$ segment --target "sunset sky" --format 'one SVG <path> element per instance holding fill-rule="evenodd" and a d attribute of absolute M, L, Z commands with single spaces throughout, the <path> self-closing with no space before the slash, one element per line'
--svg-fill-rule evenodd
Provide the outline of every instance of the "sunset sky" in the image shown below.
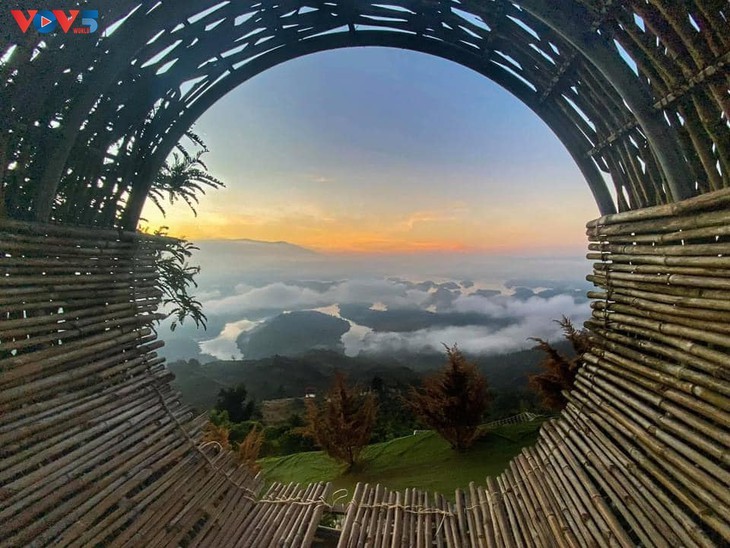
<path fill-rule="evenodd" d="M 228 184 L 226 189 L 211 192 L 201 200 L 197 219 L 183 205 L 169 206 L 166 220 L 149 203 L 143 214 L 151 226 L 168 225 L 172 234 L 195 240 L 247 238 L 268 241 L 283 240 L 321 251 L 396 253 L 447 251 L 517 253 L 577 253 L 585 246 L 584 222 L 599 215 L 587 186 L 565 149 L 535 114 L 491 81 L 458 65 L 422 54 L 385 48 L 361 48 L 315 54 L 275 67 L 239 87 L 211 108 L 194 127 L 212 150 L 204 158 L 211 172 Z"/>

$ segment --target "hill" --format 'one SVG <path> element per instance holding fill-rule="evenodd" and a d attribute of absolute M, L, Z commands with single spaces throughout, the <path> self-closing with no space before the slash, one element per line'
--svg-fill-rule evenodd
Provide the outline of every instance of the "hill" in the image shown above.
<path fill-rule="evenodd" d="M 223 387 L 231 387 L 244 382 L 251 397 L 261 400 L 304 396 L 304 388 L 310 387 L 320 394 L 328 389 L 335 369 L 343 370 L 351 380 L 367 386 L 376 375 L 390 386 L 417 384 L 423 374 L 440 368 L 445 362 L 442 354 L 361 355 L 353 358 L 331 350 L 308 351 L 295 357 L 277 356 L 254 360 L 227 360 L 215 361 L 202 365 L 196 360 L 171 362 L 167 365 L 176 377 L 172 384 L 181 394 L 184 402 L 201 410 L 212 408 L 219 390 Z M 495 356 L 478 356 L 473 359 L 487 378 L 492 391 L 508 394 L 515 391 L 524 391 L 527 387 L 527 377 L 536 372 L 544 354 L 535 350 L 526 350 Z M 570 353 L 568 342 L 560 341 L 553 346 L 561 351 Z"/>
<path fill-rule="evenodd" d="M 358 470 L 345 474 L 343 465 L 337 463 L 322 452 L 311 452 L 260 459 L 259 462 L 267 482 L 293 482 L 308 483 L 322 481 L 332 481 L 335 489 L 346 488 L 352 493 L 357 482 L 379 483 L 394 490 L 416 487 L 441 493 L 449 498 L 453 497 L 454 489 L 467 487 L 470 481 L 483 483 L 487 476 L 495 476 L 502 472 L 522 448 L 534 444 L 537 438 L 541 420 L 530 423 L 504 426 L 490 431 L 466 453 L 456 453 L 434 432 L 422 433 L 368 446 L 362 453 L 362 464 Z"/>
<path fill-rule="evenodd" d="M 388 384 L 412 384 L 418 382 L 419 376 L 416 372 L 395 362 L 358 357 L 348 357 L 333 351 L 320 350 L 308 352 L 297 357 L 275 356 L 257 360 L 234 360 L 216 361 L 201 365 L 196 360 L 171 362 L 167 366 L 176 376 L 172 385 L 181 392 L 183 401 L 202 410 L 211 408 L 221 387 L 231 387 L 244 382 L 250 396 L 258 400 L 294 397 L 302 397 L 306 387 L 314 388 L 317 393 L 324 392 L 330 385 L 335 369 L 343 370 L 352 381 L 368 385 L 374 376 L 382 377 Z"/>
<path fill-rule="evenodd" d="M 385 310 L 373 310 L 369 304 L 345 304 L 339 306 L 341 316 L 358 324 L 372 329 L 377 332 L 412 332 L 423 329 L 438 327 L 461 326 L 487 326 L 496 331 L 515 323 L 513 318 L 495 318 L 477 313 L 469 313 L 451 312 L 439 313 L 420 309 L 412 308 Z"/>
<path fill-rule="evenodd" d="M 350 326 L 348 322 L 330 315 L 314 311 L 299 311 L 280 314 L 249 331 L 242 333 L 236 341 L 238 347 L 247 359 L 260 359 L 276 355 L 287 356 L 295 356 L 311 350 L 323 349 L 344 352 L 344 346 L 342 342 L 342 336 L 349 330 Z"/>
<path fill-rule="evenodd" d="M 271 242 L 243 239 L 199 240 L 195 242 L 199 250 L 194 253 L 191 262 L 203 266 L 197 280 L 200 288 L 222 290 L 223 294 L 233 294 L 236 284 L 245 283 L 262 286 L 285 277 L 289 277 L 294 268 L 302 268 L 306 265 L 317 264 L 322 261 L 321 255 L 309 249 L 285 242 Z"/>

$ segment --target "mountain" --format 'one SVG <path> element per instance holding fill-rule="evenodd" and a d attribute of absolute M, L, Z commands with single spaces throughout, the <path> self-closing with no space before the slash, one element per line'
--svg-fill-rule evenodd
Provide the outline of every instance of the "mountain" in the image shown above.
<path fill-rule="evenodd" d="M 158 354 L 170 361 L 193 359 L 197 360 L 202 363 L 214 361 L 216 357 L 201 352 L 200 347 L 198 342 L 189 336 L 181 335 L 171 334 L 164 337 L 165 346 L 158 350 Z"/>
<path fill-rule="evenodd" d="M 391 332 L 406 333 L 429 328 L 455 326 L 487 326 L 496 330 L 509 326 L 515 321 L 510 318 L 494 318 L 478 313 L 472 313 L 450 312 L 438 313 L 415 308 L 383 310 L 373 310 L 368 304 L 346 304 L 339 307 L 341 316 L 355 323 L 372 329 L 377 332 Z"/>
<path fill-rule="evenodd" d="M 343 370 L 352 381 L 367 386 L 374 376 L 380 376 L 388 385 L 418 383 L 419 375 L 410 369 L 392 361 L 348 357 L 336 352 L 321 350 L 306 353 L 297 357 L 289 357 L 278 355 L 258 360 L 217 361 L 202 365 L 195 360 L 171 362 L 167 367 L 176 375 L 172 385 L 180 391 L 184 402 L 201 410 L 212 408 L 219 390 L 223 387 L 232 387 L 240 383 L 244 383 L 249 394 L 257 400 L 291 397 L 302 397 L 306 389 L 313 389 L 317 393 L 323 393 L 330 387 L 335 369 Z"/>
<path fill-rule="evenodd" d="M 257 360 L 215 361 L 202 365 L 196 360 L 170 362 L 167 367 L 177 376 L 171 384 L 180 391 L 184 402 L 200 410 L 210 409 L 214 404 L 219 390 L 224 387 L 232 387 L 243 382 L 252 398 L 259 400 L 303 396 L 305 389 L 313 389 L 317 393 L 323 393 L 329 388 L 335 369 L 341 370 L 353 381 L 368 387 L 375 376 L 380 377 L 387 386 L 418 384 L 423 374 L 439 369 L 446 361 L 443 353 L 397 355 L 393 356 L 365 356 L 349 357 L 337 352 L 325 350 L 307 352 L 296 357 L 288 357 L 277 355 Z M 477 357 L 473 360 L 487 379 L 491 390 L 498 394 L 527 390 L 528 376 L 537 372 L 539 363 L 545 356 L 543 352 L 533 349 L 495 356 Z M 573 355 L 568 342 L 560 341 L 552 346 L 567 355 Z"/>
<path fill-rule="evenodd" d="M 211 240 L 202 240 L 196 241 L 196 245 L 201 249 L 196 255 L 202 256 L 210 254 L 244 255 L 250 258 L 274 258 L 278 260 L 284 258 L 310 257 L 318 255 L 316 252 L 297 245 L 282 241 L 270 242 L 247 239 L 215 239 Z"/>
<path fill-rule="evenodd" d="M 199 249 L 195 251 L 190 262 L 202 266 L 197 280 L 201 287 L 212 287 L 224 289 L 223 294 L 229 293 L 234 286 L 243 281 L 257 285 L 264 285 L 276 279 L 286 278 L 291 273 L 293 268 L 298 268 L 308 264 L 320 264 L 322 256 L 315 251 L 286 242 L 268 242 L 245 239 L 219 240 L 201 240 L 194 242 Z"/>
<path fill-rule="evenodd" d="M 344 352 L 344 347 L 341 338 L 350 328 L 350 324 L 346 321 L 327 314 L 314 311 L 298 311 L 278 315 L 255 328 L 240 335 L 236 341 L 238 347 L 247 359 L 260 359 L 275 355 L 286 356 L 295 356 L 311 350 L 323 349 Z"/>

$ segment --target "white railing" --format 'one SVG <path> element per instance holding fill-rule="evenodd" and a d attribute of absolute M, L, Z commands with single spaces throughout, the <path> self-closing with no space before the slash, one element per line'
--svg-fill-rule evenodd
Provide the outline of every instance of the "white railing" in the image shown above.
<path fill-rule="evenodd" d="M 494 421 L 480 425 L 479 428 L 484 429 L 493 428 L 505 425 L 531 422 L 542 415 L 530 412 L 524 412 L 519 414 Z M 415 429 L 412 435 L 415 435 L 428 432 L 432 430 L 425 430 Z"/>
<path fill-rule="evenodd" d="M 517 424 L 522 423 L 531 422 L 540 416 L 540 415 L 530 412 L 524 412 L 517 415 L 493 421 L 482 426 L 482 428 L 492 428 L 510 424 Z"/>

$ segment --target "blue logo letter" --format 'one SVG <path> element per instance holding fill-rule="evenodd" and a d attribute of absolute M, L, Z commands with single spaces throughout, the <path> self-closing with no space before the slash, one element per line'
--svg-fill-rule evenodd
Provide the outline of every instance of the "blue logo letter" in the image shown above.
<path fill-rule="evenodd" d="M 88 33 L 94 33 L 98 28 L 98 10 L 85 10 L 81 12 L 81 22 L 83 26 L 88 27 Z"/>

